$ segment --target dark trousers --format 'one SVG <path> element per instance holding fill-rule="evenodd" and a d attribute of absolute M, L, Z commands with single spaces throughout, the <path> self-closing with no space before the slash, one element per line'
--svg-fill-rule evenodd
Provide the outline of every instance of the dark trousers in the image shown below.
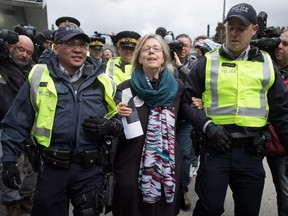
<path fill-rule="evenodd" d="M 71 164 L 71 168 L 68 169 L 56 167 L 56 166 L 45 163 L 43 168 L 42 177 L 38 173 L 38 179 L 35 193 L 34 194 L 34 200 L 32 212 L 32 216 L 69 216 L 69 207 L 70 199 L 78 196 L 98 188 L 102 185 L 102 175 L 101 168 L 96 165 L 88 169 L 83 169 L 79 164 L 73 163 Z M 81 210 L 95 207 L 95 199 L 88 199 L 83 205 L 77 207 L 77 210 Z"/>
<path fill-rule="evenodd" d="M 258 216 L 260 208 L 261 200 L 264 186 L 265 172 L 262 161 L 264 157 L 260 157 L 248 151 L 248 149 L 243 147 L 239 148 L 233 148 L 229 151 L 225 153 L 220 153 L 210 148 L 205 146 L 200 157 L 200 166 L 197 173 L 195 190 L 199 198 L 193 213 L 194 216 L 216 216 L 221 215 L 224 211 L 224 203 L 228 186 L 229 185 L 233 193 L 233 197 L 235 205 L 235 216 Z"/>
<path fill-rule="evenodd" d="M 187 122 L 180 122 L 177 129 L 176 135 L 179 146 L 180 146 L 183 157 L 182 170 L 182 183 L 184 191 L 188 191 L 188 187 L 190 183 L 190 168 L 191 164 L 195 167 L 199 166 L 198 165 L 198 158 L 195 154 L 195 152 L 193 146 L 191 135 L 192 129 L 192 125 Z"/>

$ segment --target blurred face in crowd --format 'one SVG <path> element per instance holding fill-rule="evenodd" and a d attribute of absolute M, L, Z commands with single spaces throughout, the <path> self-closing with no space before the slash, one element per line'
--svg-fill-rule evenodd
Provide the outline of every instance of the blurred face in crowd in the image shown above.
<path fill-rule="evenodd" d="M 45 39 L 42 45 L 44 49 L 46 49 L 52 46 L 53 42 L 52 40 Z"/>
<path fill-rule="evenodd" d="M 34 50 L 34 46 L 32 40 L 28 37 L 24 35 L 19 35 L 19 41 L 15 44 L 10 45 L 10 56 L 17 65 L 21 67 L 27 65 L 31 63 L 32 59 L 32 55 Z"/>
<path fill-rule="evenodd" d="M 150 74 L 150 75 L 154 74 L 155 75 L 155 71 L 159 73 L 160 72 L 162 68 L 162 64 L 163 64 L 165 59 L 163 54 L 161 45 L 157 40 L 153 38 L 150 38 L 146 40 L 141 49 L 141 51 L 139 57 L 139 63 L 142 65 L 144 73 L 148 76 L 149 79 L 153 79 L 153 78 L 153 77 L 149 77 L 149 71 L 153 71 L 154 73 Z M 155 77 L 154 78 L 158 78 L 158 77 L 153 76 Z"/>
<path fill-rule="evenodd" d="M 190 54 L 192 46 L 191 43 L 190 39 L 186 37 L 180 37 L 178 38 L 177 39 L 177 40 L 182 42 L 183 44 L 183 45 L 182 49 L 178 49 L 177 48 L 176 53 L 179 58 L 181 62 L 181 63 L 185 62 Z"/>
<path fill-rule="evenodd" d="M 280 69 L 288 65 L 288 31 L 284 32 L 283 32 L 280 37 L 281 42 L 278 47 L 278 48 L 275 49 L 275 56 L 276 62 L 278 66 Z"/>
<path fill-rule="evenodd" d="M 54 49 L 54 53 L 58 56 L 59 62 L 68 72 L 72 76 L 84 63 L 86 59 L 88 48 L 88 43 L 86 42 L 82 39 L 78 37 L 75 37 L 65 42 L 57 43 L 56 42 Z"/>
<path fill-rule="evenodd" d="M 113 54 L 111 50 L 107 49 L 103 51 L 103 54 L 104 56 L 107 60 L 113 57 Z"/>
<path fill-rule="evenodd" d="M 134 47 L 124 46 L 118 46 L 118 52 L 122 62 L 125 64 L 127 64 L 131 63 L 133 55 L 135 49 Z"/>
<path fill-rule="evenodd" d="M 235 57 L 236 57 L 240 56 L 242 52 L 246 50 L 250 43 L 252 37 L 256 34 L 258 29 L 258 25 L 251 24 L 248 26 L 244 26 L 239 18 L 231 18 L 227 21 L 226 40 L 225 47 L 232 52 Z"/>
<path fill-rule="evenodd" d="M 90 46 L 89 48 L 90 54 L 93 58 L 98 59 L 100 59 L 102 56 L 102 47 L 96 46 Z"/>

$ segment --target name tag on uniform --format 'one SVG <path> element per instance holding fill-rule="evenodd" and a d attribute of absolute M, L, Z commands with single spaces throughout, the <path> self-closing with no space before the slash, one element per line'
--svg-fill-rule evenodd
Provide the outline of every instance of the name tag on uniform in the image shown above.
<path fill-rule="evenodd" d="M 40 82 L 39 86 L 42 87 L 46 87 L 48 83 L 49 82 Z"/>
<path fill-rule="evenodd" d="M 231 67 L 236 67 L 236 64 L 234 63 L 224 62 L 223 61 L 222 66 Z"/>

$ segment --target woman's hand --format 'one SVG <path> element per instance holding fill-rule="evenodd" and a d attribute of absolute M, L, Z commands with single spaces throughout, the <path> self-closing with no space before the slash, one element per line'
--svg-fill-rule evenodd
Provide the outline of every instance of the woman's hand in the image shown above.
<path fill-rule="evenodd" d="M 194 107 L 196 107 L 198 109 L 202 109 L 203 107 L 202 100 L 200 98 L 192 97 L 192 102 L 191 106 Z"/>
<path fill-rule="evenodd" d="M 117 105 L 117 111 L 119 116 L 122 117 L 126 117 L 131 115 L 132 111 L 132 109 L 127 106 L 127 103 L 121 102 Z"/>

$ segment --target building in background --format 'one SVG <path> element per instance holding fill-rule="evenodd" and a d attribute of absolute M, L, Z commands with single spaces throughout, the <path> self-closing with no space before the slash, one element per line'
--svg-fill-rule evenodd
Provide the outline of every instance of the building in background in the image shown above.
<path fill-rule="evenodd" d="M 0 0 L 0 29 L 4 29 L 13 30 L 13 27 L 18 24 L 31 25 L 35 27 L 37 31 L 41 31 L 48 28 L 48 22 L 47 13 L 46 0 Z"/>

